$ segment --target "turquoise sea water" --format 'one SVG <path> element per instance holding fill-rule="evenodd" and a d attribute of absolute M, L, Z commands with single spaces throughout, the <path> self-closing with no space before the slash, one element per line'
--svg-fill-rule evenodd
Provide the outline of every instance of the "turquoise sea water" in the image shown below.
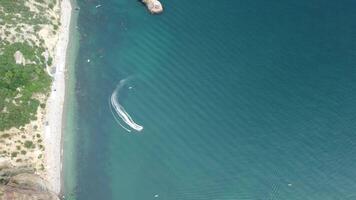
<path fill-rule="evenodd" d="M 137 0 L 77 0 L 80 7 L 78 26 L 80 35 L 79 50 L 75 68 L 75 106 L 71 108 L 74 125 L 71 132 L 75 137 L 72 147 L 75 153 L 75 170 L 66 173 L 65 180 L 73 180 L 65 186 L 66 199 L 89 200 L 147 200 L 151 199 L 180 200 L 356 200 L 356 2 L 352 0 L 339 2 L 328 0 L 323 1 L 309 0 L 291 1 L 281 0 L 221 1 L 184 0 L 176 1 L 162 0 L 166 12 L 158 16 L 151 16 Z M 120 80 L 128 79 L 128 83 L 120 92 L 119 101 L 135 122 L 143 126 L 143 131 L 129 133 L 118 124 L 112 114 L 109 99 Z"/>

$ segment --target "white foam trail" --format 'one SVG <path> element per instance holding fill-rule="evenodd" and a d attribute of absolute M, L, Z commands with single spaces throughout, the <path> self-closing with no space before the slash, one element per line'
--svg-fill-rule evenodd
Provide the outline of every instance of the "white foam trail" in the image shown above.
<path fill-rule="evenodd" d="M 112 106 L 116 112 L 119 117 L 129 126 L 133 129 L 137 131 L 141 131 L 143 130 L 143 126 L 140 125 L 135 123 L 131 117 L 126 111 L 123 106 L 121 106 L 118 100 L 118 95 L 121 88 L 125 85 L 126 79 L 122 79 L 124 80 L 121 80 L 116 88 L 112 94 L 110 100 Z M 120 123 L 119 124 L 123 127 Z"/>
<path fill-rule="evenodd" d="M 109 104 L 110 110 L 114 118 L 114 119 L 117 123 L 118 124 L 128 132 L 131 132 L 131 130 L 127 128 L 120 123 L 119 118 L 118 120 L 116 115 L 115 115 L 111 105 L 111 101 L 109 97 Z"/>

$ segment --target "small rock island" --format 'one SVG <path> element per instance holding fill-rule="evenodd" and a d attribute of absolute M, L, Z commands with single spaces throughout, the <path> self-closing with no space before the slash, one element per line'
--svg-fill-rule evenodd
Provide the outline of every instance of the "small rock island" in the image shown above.
<path fill-rule="evenodd" d="M 147 5 L 146 6 L 151 13 L 154 14 L 158 14 L 162 12 L 163 12 L 163 7 L 161 3 L 159 2 L 161 1 L 155 0 L 142 0 L 143 3 Z"/>

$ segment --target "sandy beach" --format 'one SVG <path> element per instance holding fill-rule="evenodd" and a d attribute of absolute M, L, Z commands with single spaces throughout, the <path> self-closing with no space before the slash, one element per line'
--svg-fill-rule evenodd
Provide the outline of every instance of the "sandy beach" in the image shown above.
<path fill-rule="evenodd" d="M 45 157 L 45 165 L 47 177 L 46 178 L 49 183 L 50 188 L 56 193 L 59 194 L 61 186 L 61 173 L 62 165 L 61 158 L 62 150 L 61 146 L 62 128 L 62 120 L 63 108 L 65 93 L 65 83 L 66 59 L 66 55 L 69 38 L 69 34 L 72 8 L 71 5 L 70 0 L 61 0 L 61 12 L 60 21 L 61 23 L 58 41 L 55 49 L 54 62 L 55 72 L 53 75 L 53 81 L 50 95 L 47 101 L 47 106 L 44 133 Z"/>

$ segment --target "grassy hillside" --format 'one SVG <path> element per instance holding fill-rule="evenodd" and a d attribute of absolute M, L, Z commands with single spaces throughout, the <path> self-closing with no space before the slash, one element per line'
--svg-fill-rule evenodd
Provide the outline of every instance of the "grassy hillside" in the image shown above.
<path fill-rule="evenodd" d="M 36 113 L 40 105 L 44 106 L 44 99 L 38 98 L 47 94 L 48 92 L 51 80 L 46 71 L 46 67 L 51 65 L 56 33 L 59 26 L 59 8 L 57 0 L 0 0 L 0 131 L 6 130 L 13 127 L 20 128 L 31 121 L 36 119 Z M 14 54 L 18 51 L 24 56 L 25 63 L 16 64 Z"/>
<path fill-rule="evenodd" d="M 36 111 L 41 102 L 36 98 L 36 94 L 45 94 L 48 92 L 51 80 L 50 77 L 45 70 L 46 65 L 45 58 L 41 55 L 45 49 L 33 47 L 25 43 L 12 43 L 14 44 L 5 43 L 0 45 L 0 112 L 0 131 L 8 129 L 12 127 L 16 127 L 18 128 L 36 119 Z M 26 65 L 16 64 L 14 56 L 16 51 L 20 51 L 23 55 L 26 61 Z"/>

